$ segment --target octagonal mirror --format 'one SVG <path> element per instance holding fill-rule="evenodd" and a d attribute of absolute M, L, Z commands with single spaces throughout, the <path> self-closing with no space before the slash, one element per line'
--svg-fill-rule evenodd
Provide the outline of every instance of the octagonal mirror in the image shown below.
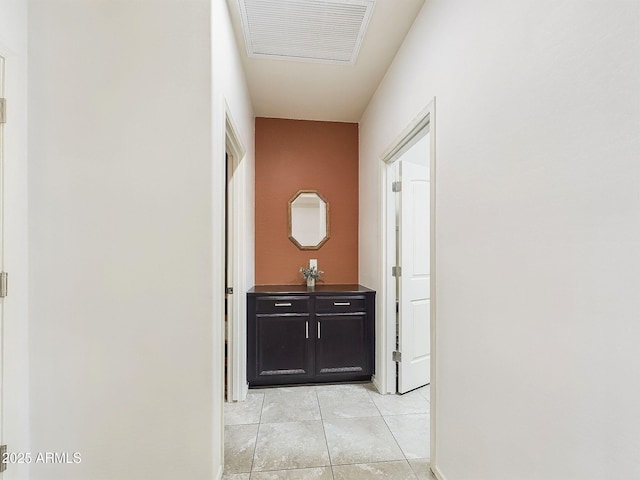
<path fill-rule="evenodd" d="M 317 250 L 330 238 L 329 219 L 329 205 L 319 192 L 312 190 L 299 190 L 289 202 L 289 225 L 289 238 L 300 250 Z"/>

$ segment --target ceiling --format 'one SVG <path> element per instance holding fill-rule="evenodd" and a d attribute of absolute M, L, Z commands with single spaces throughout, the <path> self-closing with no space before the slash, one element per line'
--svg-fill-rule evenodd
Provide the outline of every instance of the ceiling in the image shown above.
<path fill-rule="evenodd" d="M 255 115 L 262 117 L 351 122 L 358 122 L 423 4 L 425 0 L 376 0 L 355 65 L 346 65 L 254 57 L 248 57 L 243 33 L 239 0 L 227 0 L 235 33 L 247 79 Z"/>

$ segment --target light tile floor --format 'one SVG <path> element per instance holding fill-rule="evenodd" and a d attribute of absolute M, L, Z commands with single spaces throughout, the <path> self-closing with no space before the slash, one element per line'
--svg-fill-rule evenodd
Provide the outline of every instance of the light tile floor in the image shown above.
<path fill-rule="evenodd" d="M 380 395 L 372 384 L 342 384 L 256 389 L 250 390 L 246 402 L 225 403 L 225 469 L 223 480 L 433 480 L 429 468 L 429 386 L 401 395 Z"/>

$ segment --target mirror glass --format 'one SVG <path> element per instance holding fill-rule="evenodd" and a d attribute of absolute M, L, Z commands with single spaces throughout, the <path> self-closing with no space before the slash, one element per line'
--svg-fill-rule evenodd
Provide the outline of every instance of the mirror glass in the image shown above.
<path fill-rule="evenodd" d="M 317 191 L 307 190 L 300 190 L 289 202 L 289 238 L 299 249 L 306 250 L 318 250 L 329 238 L 329 204 Z"/>

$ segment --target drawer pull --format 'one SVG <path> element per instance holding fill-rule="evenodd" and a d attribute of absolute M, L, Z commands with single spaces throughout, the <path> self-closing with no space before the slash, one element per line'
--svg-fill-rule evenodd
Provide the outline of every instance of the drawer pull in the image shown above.
<path fill-rule="evenodd" d="M 351 302 L 333 302 L 333 305 L 336 306 L 350 306 L 351 304 Z"/>
<path fill-rule="evenodd" d="M 318 321 L 317 328 L 318 326 L 317 331 L 317 338 L 320 339 L 321 337 L 321 328 L 320 330 L 321 326 L 320 321 Z"/>
<path fill-rule="evenodd" d="M 307 320 L 305 323 L 306 340 L 307 339 L 309 338 L 309 324 Z"/>
<path fill-rule="evenodd" d="M 289 307 L 293 305 L 289 302 L 284 302 L 286 303 L 275 303 L 275 307 Z"/>

